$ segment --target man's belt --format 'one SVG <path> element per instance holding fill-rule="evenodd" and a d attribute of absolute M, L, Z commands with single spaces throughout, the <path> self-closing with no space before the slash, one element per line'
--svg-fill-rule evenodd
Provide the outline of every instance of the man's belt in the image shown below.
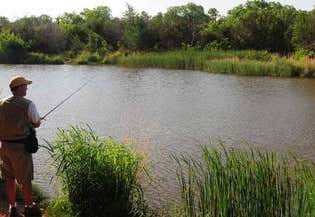
<path fill-rule="evenodd" d="M 23 139 L 11 140 L 1 140 L 1 142 L 15 143 L 24 143 L 25 139 L 24 137 Z"/>

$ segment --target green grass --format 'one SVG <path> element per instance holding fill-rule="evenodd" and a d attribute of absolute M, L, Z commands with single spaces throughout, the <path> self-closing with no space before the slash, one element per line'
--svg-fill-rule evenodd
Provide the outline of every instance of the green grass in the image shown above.
<path fill-rule="evenodd" d="M 315 77 L 315 65 L 312 59 L 295 60 L 292 58 L 280 57 L 274 54 L 269 53 L 266 51 L 256 51 L 252 50 L 238 51 L 233 51 L 211 50 L 207 51 L 192 49 L 188 49 L 186 50 L 179 50 L 163 52 L 133 53 L 128 55 L 112 55 L 103 62 L 107 64 L 116 64 L 131 67 L 149 67 L 175 69 L 199 70 L 214 73 L 219 73 L 243 75 L 268 76 L 287 77 L 293 77 L 297 76 L 306 77 Z"/>
<path fill-rule="evenodd" d="M 69 201 L 72 213 L 82 217 L 91 216 L 96 217 L 100 216 L 115 217 L 126 217 L 141 216 L 146 210 L 146 205 L 143 198 L 142 188 L 139 181 L 139 177 L 143 171 L 143 169 L 141 157 L 134 153 L 131 148 L 124 144 L 117 142 L 111 138 L 103 138 L 96 136 L 92 130 L 78 127 L 71 127 L 69 130 L 59 129 L 57 137 L 53 143 L 47 143 L 47 147 L 57 170 L 57 175 L 62 182 L 63 190 Z"/>
<path fill-rule="evenodd" d="M 257 149 L 243 150 L 245 149 L 227 149 L 222 146 L 219 148 L 212 148 L 202 147 L 203 156 L 202 160 L 196 160 L 186 156 L 174 156 L 178 166 L 177 175 L 181 191 L 182 216 L 189 217 L 229 217 L 233 216 L 238 217 L 315 217 L 315 194 L 314 165 L 299 161 L 289 156 L 281 156 L 274 152 L 261 151 Z"/>

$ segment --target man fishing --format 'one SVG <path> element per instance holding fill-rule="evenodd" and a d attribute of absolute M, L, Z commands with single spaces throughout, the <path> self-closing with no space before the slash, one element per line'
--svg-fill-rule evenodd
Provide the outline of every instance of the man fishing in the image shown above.
<path fill-rule="evenodd" d="M 0 156 L 2 161 L 1 164 L 1 174 L 6 183 L 9 206 L 9 216 L 14 217 L 21 216 L 16 206 L 16 182 L 22 186 L 22 191 L 25 205 L 24 210 L 24 216 L 41 216 L 40 210 L 33 201 L 32 194 L 32 186 L 31 182 L 34 176 L 33 169 L 33 163 L 32 154 L 27 152 L 25 149 L 25 144 L 21 143 L 21 139 L 26 138 L 30 133 L 30 127 L 38 128 L 41 123 L 41 119 L 38 113 L 35 105 L 31 100 L 24 98 L 27 93 L 27 87 L 33 82 L 21 76 L 16 76 L 11 79 L 9 86 L 13 96 L 0 100 L 0 137 L 1 143 Z"/>

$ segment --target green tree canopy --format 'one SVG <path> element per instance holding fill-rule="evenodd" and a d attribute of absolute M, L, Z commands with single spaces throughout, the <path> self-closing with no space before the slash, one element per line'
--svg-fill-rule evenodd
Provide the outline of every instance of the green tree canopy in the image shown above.
<path fill-rule="evenodd" d="M 293 36 L 292 41 L 296 49 L 303 48 L 301 49 L 311 50 L 315 51 L 315 8 L 313 11 L 309 12 L 301 12 L 297 18 L 293 28 Z"/>
<path fill-rule="evenodd" d="M 153 47 L 155 43 L 155 41 L 153 38 L 151 27 L 150 16 L 145 12 L 140 13 L 142 14 L 138 14 L 133 7 L 128 4 L 127 5 L 127 9 L 124 13 L 123 20 L 122 18 L 123 26 L 123 43 L 128 49 L 135 50 L 143 50 L 148 49 Z"/>
<path fill-rule="evenodd" d="M 42 52 L 47 53 L 54 53 L 63 52 L 65 43 L 63 33 L 60 28 L 58 24 L 54 22 L 50 16 L 46 15 L 42 15 L 38 17 L 33 16 L 29 17 L 25 17 L 16 21 L 12 24 L 12 28 L 13 32 L 21 37 L 28 45 L 30 51 Z"/>
<path fill-rule="evenodd" d="M 252 1 L 248 1 L 243 5 L 238 6 L 229 11 L 227 16 L 221 19 L 218 23 L 214 24 L 212 22 L 205 28 L 207 28 L 205 32 L 211 35 L 215 35 L 224 39 L 228 38 L 229 41 L 233 48 L 240 49 L 265 49 L 271 51 L 288 51 L 292 50 L 291 42 L 292 32 L 292 27 L 298 12 L 293 6 L 284 6 L 276 2 L 268 2 L 264 0 L 254 0 Z"/>
<path fill-rule="evenodd" d="M 10 26 L 10 21 L 5 17 L 0 16 L 0 31 L 4 31 L 9 30 Z"/>
<path fill-rule="evenodd" d="M 66 50 L 72 50 L 76 52 L 78 52 L 83 49 L 86 44 L 87 44 L 89 39 L 88 32 L 87 28 L 86 28 L 84 19 L 81 15 L 74 13 L 65 13 L 63 16 L 57 17 L 56 21 L 60 27 L 62 31 L 65 36 L 65 46 Z"/>
<path fill-rule="evenodd" d="M 113 48 L 117 48 L 117 43 L 121 40 L 122 34 L 122 27 L 121 23 L 118 19 L 114 19 L 111 14 L 111 10 L 106 6 L 100 6 L 93 9 L 84 9 L 84 11 L 80 13 L 85 22 L 86 27 L 94 33 L 98 34 L 100 38 L 101 38 L 108 44 Z"/>
<path fill-rule="evenodd" d="M 205 14 L 202 6 L 197 5 L 193 3 L 188 3 L 188 4 L 181 6 L 170 7 L 167 11 L 163 16 L 162 26 L 160 25 L 161 29 L 159 30 L 160 40 L 163 47 L 168 48 L 180 47 L 184 42 L 184 44 L 195 45 L 199 39 L 201 26 L 204 23 L 208 21 L 209 17 Z"/>
<path fill-rule="evenodd" d="M 26 55 L 26 44 L 21 37 L 18 36 L 13 33 L 9 32 L 4 32 L 0 33 L 0 63 L 21 63 Z"/>
<path fill-rule="evenodd" d="M 204 8 L 200 5 L 189 3 L 168 8 L 165 14 L 161 12 L 152 17 L 145 12 L 138 13 L 133 7 L 129 5 L 121 18 L 112 16 L 110 8 L 106 6 L 99 6 L 92 9 L 86 9 L 78 13 L 67 13 L 54 19 L 47 15 L 24 17 L 15 21 L 11 22 L 5 17 L 0 17 L 0 33 L 9 32 L 22 39 L 25 44 L 25 49 L 30 52 L 39 52 L 51 54 L 58 53 L 64 53 L 74 56 L 85 50 L 103 55 L 108 51 L 113 51 L 123 47 L 133 51 L 144 50 L 158 50 L 179 48 L 183 46 L 191 46 L 211 48 L 236 49 L 247 49 L 266 50 L 274 52 L 287 53 L 299 49 L 303 49 L 311 51 L 315 51 L 315 8 L 311 11 L 305 11 L 297 10 L 293 7 L 266 0 L 250 0 L 231 9 L 226 16 L 221 16 L 216 8 L 211 8 L 205 13 Z"/>
<path fill-rule="evenodd" d="M 93 9 L 84 9 L 81 13 L 82 18 L 84 19 L 85 23 L 89 29 L 90 29 L 94 32 L 100 35 L 104 35 L 105 28 L 107 23 L 109 23 L 111 19 L 111 12 L 109 8 L 105 6 L 100 6 Z"/>

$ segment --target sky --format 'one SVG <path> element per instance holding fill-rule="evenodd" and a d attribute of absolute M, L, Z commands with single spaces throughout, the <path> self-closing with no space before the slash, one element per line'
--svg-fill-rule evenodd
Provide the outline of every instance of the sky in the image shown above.
<path fill-rule="evenodd" d="M 168 7 L 181 5 L 192 2 L 198 5 L 202 5 L 206 11 L 210 8 L 216 8 L 222 16 L 229 10 L 238 5 L 246 2 L 246 0 L 0 0 L 0 16 L 8 17 L 11 21 L 25 16 L 29 16 L 33 15 L 38 16 L 44 14 L 46 14 L 54 18 L 61 15 L 65 12 L 80 12 L 85 8 L 93 9 L 98 6 L 107 6 L 111 9 L 113 17 L 121 17 L 126 8 L 126 3 L 127 3 L 134 7 L 138 12 L 145 11 L 150 15 L 155 15 L 159 12 L 166 12 Z M 284 5 L 291 5 L 298 9 L 307 10 L 312 10 L 315 5 L 315 0 L 279 0 L 277 1 Z"/>

